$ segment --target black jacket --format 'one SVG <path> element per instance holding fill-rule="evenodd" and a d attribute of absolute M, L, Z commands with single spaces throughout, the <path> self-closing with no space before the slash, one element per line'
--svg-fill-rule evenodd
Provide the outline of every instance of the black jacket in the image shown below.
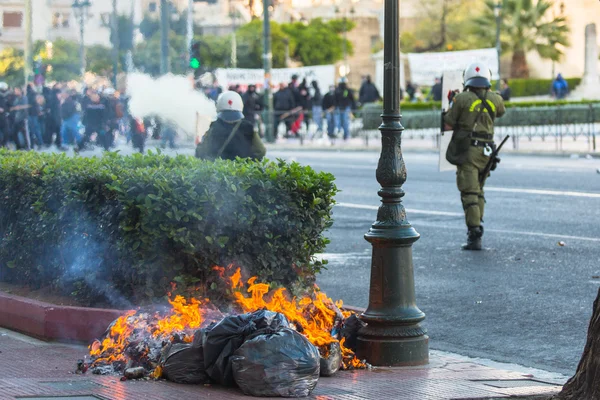
<path fill-rule="evenodd" d="M 323 98 L 322 105 L 323 109 L 326 110 L 336 107 L 336 103 L 335 92 L 327 92 Z"/>
<path fill-rule="evenodd" d="M 369 82 L 364 82 L 360 89 L 359 94 L 359 102 L 362 104 L 372 103 L 377 101 L 381 98 L 377 88 L 373 83 Z"/>
<path fill-rule="evenodd" d="M 77 104 L 74 99 L 72 95 L 66 99 L 65 100 L 61 106 L 61 116 L 63 120 L 66 120 L 70 118 L 77 113 Z"/>
<path fill-rule="evenodd" d="M 296 106 L 294 95 L 291 89 L 289 87 L 284 89 L 280 90 L 274 94 L 274 109 L 278 111 L 289 111 L 295 108 Z"/>
<path fill-rule="evenodd" d="M 101 100 L 98 104 L 91 101 L 88 101 L 85 107 L 83 123 L 88 130 L 96 131 L 102 129 L 106 123 L 107 117 L 106 119 L 107 110 L 106 106 Z"/>
<path fill-rule="evenodd" d="M 249 121 L 254 122 L 256 112 L 260 110 L 259 98 L 256 92 L 247 91 L 242 97 L 244 106 L 243 111 L 244 117 Z"/>
<path fill-rule="evenodd" d="M 340 84 L 335 92 L 335 99 L 336 107 L 342 109 L 350 108 L 355 110 L 355 101 L 353 91 L 344 84 Z"/>
<path fill-rule="evenodd" d="M 219 157 L 223 159 L 233 160 L 237 157 L 243 158 L 262 159 L 266 152 L 264 146 L 255 132 L 253 124 L 244 119 L 239 126 L 233 137 L 224 148 L 221 154 L 218 154 L 227 141 L 237 123 L 229 123 L 217 118 L 211 125 L 203 140 L 196 148 L 196 157 L 206 159 L 215 159 Z"/>

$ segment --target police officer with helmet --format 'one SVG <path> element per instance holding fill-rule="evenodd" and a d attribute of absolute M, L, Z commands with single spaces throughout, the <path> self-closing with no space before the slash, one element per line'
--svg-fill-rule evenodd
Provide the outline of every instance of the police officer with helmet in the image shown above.
<path fill-rule="evenodd" d="M 196 149 L 196 157 L 213 160 L 219 158 L 233 160 L 237 157 L 260 160 L 265 156 L 266 152 L 265 148 L 258 134 L 254 130 L 254 126 L 251 122 L 244 118 L 243 111 L 244 105 L 241 96 L 237 93 L 233 91 L 228 91 L 221 94 L 217 100 L 217 120 L 213 122 Z"/>
<path fill-rule="evenodd" d="M 483 63 L 477 62 L 470 65 L 464 72 L 464 91 L 454 97 L 452 106 L 443 118 L 447 130 L 453 130 L 453 135 L 446 156 L 447 160 L 457 166 L 457 185 L 460 192 L 468 233 L 467 244 L 461 247 L 465 250 L 482 250 L 483 223 L 485 201 L 483 189 L 487 176 L 480 176 L 488 163 L 495 147 L 494 140 L 494 121 L 505 114 L 505 106 L 500 95 L 490 91 L 491 85 L 491 70 Z"/>

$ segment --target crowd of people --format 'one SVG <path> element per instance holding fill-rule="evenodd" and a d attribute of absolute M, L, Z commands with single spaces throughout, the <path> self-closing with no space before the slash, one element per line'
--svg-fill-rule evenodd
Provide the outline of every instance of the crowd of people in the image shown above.
<path fill-rule="evenodd" d="M 357 99 L 353 90 L 349 87 L 346 78 L 341 78 L 337 85 L 331 85 L 324 94 L 318 81 L 313 80 L 309 83 L 306 78 L 300 80 L 297 75 L 293 75 L 289 83 L 280 83 L 273 96 L 274 119 L 273 124 L 275 138 L 281 136 L 286 138 L 293 137 L 299 137 L 303 125 L 308 132 L 312 120 L 316 130 L 313 134 L 318 137 L 326 133 L 329 138 L 333 140 L 340 136 L 346 141 L 351 137 L 350 127 L 353 112 L 361 105 L 382 100 L 379 92 L 369 76 L 365 76 Z M 240 85 L 229 86 L 229 90 L 237 93 L 243 98 L 243 112 L 245 119 L 255 125 L 260 125 L 260 117 L 264 104 L 263 94 L 258 92 L 256 85 L 249 85 L 246 91 L 242 90 Z M 221 93 L 212 87 L 205 89 L 205 94 L 210 98 L 217 97 Z M 284 126 L 285 130 L 280 136 L 280 126 Z"/>
<path fill-rule="evenodd" d="M 0 146 L 23 150 L 40 150 L 54 146 L 63 152 L 71 148 L 78 152 L 92 149 L 97 146 L 107 150 L 114 148 L 117 135 L 121 135 L 139 151 L 143 153 L 147 137 L 160 138 L 164 148 L 168 144 L 171 148 L 175 147 L 176 127 L 170 123 L 161 123 L 160 118 L 149 118 L 142 120 L 135 118 L 129 113 L 127 96 L 120 93 L 111 87 L 97 88 L 88 87 L 81 91 L 70 88 L 65 84 L 56 84 L 51 87 L 30 84 L 24 89 L 20 87 L 11 88 L 4 82 L 0 82 Z"/>

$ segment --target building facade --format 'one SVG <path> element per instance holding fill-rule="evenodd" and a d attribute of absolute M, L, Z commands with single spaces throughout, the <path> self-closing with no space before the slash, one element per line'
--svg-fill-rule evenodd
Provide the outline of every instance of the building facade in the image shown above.
<path fill-rule="evenodd" d="M 53 41 L 59 38 L 63 38 L 68 40 L 79 41 L 80 35 L 80 23 L 72 6 L 74 0 L 32 0 L 32 35 L 34 41 L 40 40 Z M 25 0 L 0 0 L 0 50 L 8 47 L 23 48 L 26 36 L 25 27 Z M 98 44 L 106 46 L 110 46 L 110 31 L 109 24 L 112 11 L 112 0 L 90 0 L 91 4 L 87 12 L 87 17 L 84 22 L 85 30 L 85 45 L 91 45 Z M 141 0 L 117 0 L 118 13 L 129 15 L 134 12 L 134 19 L 138 24 L 141 19 Z"/>

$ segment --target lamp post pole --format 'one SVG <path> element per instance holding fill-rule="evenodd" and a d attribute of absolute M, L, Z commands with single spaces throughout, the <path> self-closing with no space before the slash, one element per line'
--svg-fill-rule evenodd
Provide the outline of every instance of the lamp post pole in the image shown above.
<path fill-rule="evenodd" d="M 74 0 L 72 7 L 76 16 L 79 20 L 80 30 L 80 48 L 79 52 L 80 58 L 80 73 L 83 80 L 83 76 L 84 78 L 86 67 L 86 63 L 85 44 L 84 40 L 85 36 L 85 24 L 87 17 L 87 12 L 92 3 L 88 0 Z"/>
<path fill-rule="evenodd" d="M 171 9 L 170 2 L 166 0 L 161 0 L 160 6 L 161 16 L 160 22 L 161 38 L 161 65 L 160 71 L 162 75 L 170 73 L 170 65 L 169 42 L 170 23 L 171 13 Z"/>
<path fill-rule="evenodd" d="M 272 41 L 271 37 L 270 18 L 270 9 L 272 1 L 270 0 L 263 0 L 263 36 L 264 46 L 263 55 L 264 77 L 264 106 L 263 119 L 265 126 L 265 134 L 267 142 L 272 143 L 275 141 L 273 105 L 273 96 L 271 86 L 272 53 L 271 48 Z"/>
<path fill-rule="evenodd" d="M 428 363 L 428 338 L 426 330 L 420 326 L 426 315 L 416 306 L 412 254 L 412 244 L 418 240 L 420 236 L 407 220 L 406 213 L 401 201 L 404 194 L 402 187 L 406 180 L 406 170 L 401 150 L 401 136 L 404 129 L 401 124 L 400 99 L 399 0 L 385 0 L 384 83 L 384 102 L 381 127 L 382 147 L 376 177 L 381 186 L 378 193 L 382 203 L 378 211 L 377 220 L 364 238 L 373 245 L 368 309 L 360 317 L 368 325 L 359 332 L 357 355 L 375 366 L 398 366 L 423 365 Z"/>
<path fill-rule="evenodd" d="M 500 62 L 501 54 L 501 40 L 500 42 L 501 24 L 502 0 L 498 0 L 498 2 L 494 8 L 494 12 L 496 20 L 496 45 L 498 68 L 498 78 L 496 84 L 496 88 L 499 92 L 501 90 L 501 86 L 500 82 L 501 78 L 501 60 Z"/>

